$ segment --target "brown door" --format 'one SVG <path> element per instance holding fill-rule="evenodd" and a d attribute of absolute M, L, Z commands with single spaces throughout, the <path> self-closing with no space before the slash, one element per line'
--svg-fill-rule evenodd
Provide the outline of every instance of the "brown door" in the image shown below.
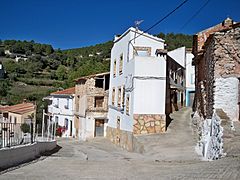
<path fill-rule="evenodd" d="M 104 136 L 104 119 L 95 119 L 95 137 L 99 137 Z"/>

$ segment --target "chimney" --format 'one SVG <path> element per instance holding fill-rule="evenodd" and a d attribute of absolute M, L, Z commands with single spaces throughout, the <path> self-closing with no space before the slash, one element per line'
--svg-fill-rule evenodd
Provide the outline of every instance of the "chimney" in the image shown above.
<path fill-rule="evenodd" d="M 228 17 L 228 18 L 223 21 L 222 24 L 224 26 L 229 27 L 233 25 L 233 20 L 232 19 Z"/>

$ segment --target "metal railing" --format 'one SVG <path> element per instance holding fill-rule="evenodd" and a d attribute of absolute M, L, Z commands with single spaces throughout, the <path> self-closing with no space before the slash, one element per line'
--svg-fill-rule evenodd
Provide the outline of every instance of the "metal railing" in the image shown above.
<path fill-rule="evenodd" d="M 29 124 L 28 127 L 28 132 L 25 131 L 25 133 L 21 130 L 23 129 L 22 125 L 24 124 L 16 123 L 11 123 L 1 122 L 0 125 L 0 149 L 2 148 L 15 146 L 20 145 L 27 144 L 35 142 L 35 132 L 34 134 L 35 129 L 33 125 Z"/>

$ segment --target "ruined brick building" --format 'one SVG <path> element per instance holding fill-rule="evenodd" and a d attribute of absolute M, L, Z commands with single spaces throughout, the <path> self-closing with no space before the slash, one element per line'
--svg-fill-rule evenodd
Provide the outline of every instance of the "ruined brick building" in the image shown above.
<path fill-rule="evenodd" d="M 199 116 L 201 121 L 197 122 L 200 136 L 199 147 L 202 155 L 208 159 L 216 159 L 224 155 L 223 150 L 223 143 L 224 133 L 228 132 L 228 129 L 234 129 L 234 122 L 239 120 L 240 109 L 239 105 L 240 95 L 240 80 L 239 82 L 240 74 L 240 23 L 233 22 L 229 17 L 220 24 L 200 32 L 194 36 L 193 45 L 193 53 L 195 57 L 193 63 L 195 66 L 196 77 L 195 81 L 196 91 L 194 109 Z"/>
<path fill-rule="evenodd" d="M 96 137 L 97 136 L 105 136 L 108 108 L 108 94 L 109 84 L 110 72 L 98 74 L 82 77 L 76 80 L 75 93 L 75 113 L 74 111 L 75 119 L 75 123 L 77 127 L 77 132 L 79 139 L 84 140 Z"/>
<path fill-rule="evenodd" d="M 228 18 L 220 24 L 200 32 L 194 36 L 193 51 L 194 56 L 195 54 L 194 62 L 196 74 L 195 85 L 196 85 L 195 108 L 203 118 L 211 118 L 213 113 L 214 109 L 221 109 L 228 115 L 231 120 L 239 120 L 239 89 L 240 67 L 240 44 L 239 23 L 235 23 L 229 18 Z"/>

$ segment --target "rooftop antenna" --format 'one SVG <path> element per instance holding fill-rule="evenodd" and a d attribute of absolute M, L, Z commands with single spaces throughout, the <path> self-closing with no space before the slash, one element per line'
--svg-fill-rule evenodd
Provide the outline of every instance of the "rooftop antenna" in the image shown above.
<path fill-rule="evenodd" d="M 137 20 L 134 22 L 136 31 L 135 30 L 134 42 L 135 44 L 136 34 L 136 33 L 139 29 L 140 24 L 145 20 Z"/>

